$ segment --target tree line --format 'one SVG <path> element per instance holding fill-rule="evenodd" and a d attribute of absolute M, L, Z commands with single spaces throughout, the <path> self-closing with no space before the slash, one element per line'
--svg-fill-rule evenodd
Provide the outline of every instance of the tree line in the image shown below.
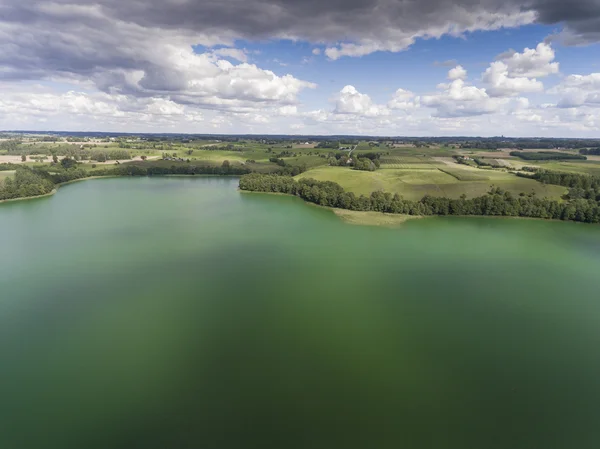
<path fill-rule="evenodd" d="M 65 158 L 61 163 L 51 167 L 30 167 L 12 164 L 0 164 L 0 170 L 15 170 L 15 175 L 0 181 L 0 200 L 32 197 L 50 193 L 58 184 L 94 176 L 149 176 L 172 175 L 241 175 L 250 173 L 250 169 L 242 166 L 233 166 L 229 163 L 218 166 L 200 165 L 173 165 L 169 167 L 152 165 L 147 167 L 131 164 L 122 164 L 117 166 L 104 168 L 91 172 L 82 168 L 71 159 Z M 66 160 L 73 163 L 62 163 Z"/>
<path fill-rule="evenodd" d="M 492 188 L 487 195 L 470 199 L 463 195 L 460 199 L 452 199 L 444 197 L 434 197 L 427 195 L 418 201 L 405 200 L 399 195 L 379 191 L 373 192 L 368 196 L 362 195 L 358 196 L 351 192 L 346 192 L 339 184 L 329 181 L 317 181 L 313 179 L 302 179 L 298 181 L 286 176 L 253 173 L 240 177 L 240 189 L 250 191 L 283 193 L 297 196 L 309 202 L 324 206 L 360 211 L 373 211 L 397 214 L 420 215 L 450 215 L 509 216 L 578 221 L 592 223 L 600 223 L 600 206 L 596 200 L 581 198 L 563 202 L 537 197 L 533 194 L 516 197 L 500 188 Z"/>
<path fill-rule="evenodd" d="M 586 156 L 575 154 L 565 153 L 544 151 L 538 152 L 529 152 L 513 151 L 509 153 L 511 156 L 518 157 L 525 160 L 587 160 Z"/>
<path fill-rule="evenodd" d="M 526 175 L 520 174 L 520 176 L 525 176 L 546 184 L 559 185 L 570 188 L 566 198 L 571 199 L 587 199 L 600 201 L 600 177 L 596 176 L 548 171 L 547 170 L 528 168 L 532 175 Z"/>
<path fill-rule="evenodd" d="M 597 148 L 581 149 L 579 151 L 580 154 L 585 155 L 600 155 L 600 147 Z"/>

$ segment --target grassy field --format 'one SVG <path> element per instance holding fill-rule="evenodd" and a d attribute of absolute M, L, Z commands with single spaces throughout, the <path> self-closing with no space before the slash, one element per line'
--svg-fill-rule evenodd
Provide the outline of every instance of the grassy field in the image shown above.
<path fill-rule="evenodd" d="M 398 193 L 406 199 L 419 200 L 426 194 L 434 196 L 443 196 L 451 198 L 458 198 L 464 194 L 469 198 L 485 195 L 492 186 L 497 186 L 514 194 L 534 192 L 538 196 L 559 199 L 566 192 L 565 188 L 559 186 L 545 185 L 531 179 L 521 178 L 507 172 L 477 170 L 483 173 L 480 179 L 459 180 L 456 176 L 475 176 L 467 170 L 456 169 L 452 171 L 449 167 L 425 169 L 394 169 L 380 170 L 373 172 L 359 171 L 344 167 L 320 167 L 301 174 L 296 179 L 312 178 L 322 181 L 333 181 L 338 183 L 347 190 L 359 194 L 367 195 L 374 191 L 380 190 L 393 193 Z"/>
<path fill-rule="evenodd" d="M 305 166 L 308 168 L 312 168 L 320 166 L 327 165 L 328 163 L 327 159 L 314 154 L 310 155 L 303 154 L 295 157 L 285 157 L 283 158 L 286 164 L 294 166 Z"/>
<path fill-rule="evenodd" d="M 433 161 L 430 158 L 422 156 L 407 156 L 391 155 L 389 156 L 384 156 L 380 158 L 381 162 L 381 169 L 431 169 Z"/>
<path fill-rule="evenodd" d="M 581 162 L 534 162 L 529 165 L 535 165 L 545 169 L 550 170 L 570 173 L 594 175 L 595 176 L 600 176 L 600 161 L 583 161 Z"/>

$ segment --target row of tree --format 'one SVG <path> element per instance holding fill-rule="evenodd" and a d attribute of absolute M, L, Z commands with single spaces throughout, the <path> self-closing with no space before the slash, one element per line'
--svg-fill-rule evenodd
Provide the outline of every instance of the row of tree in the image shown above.
<path fill-rule="evenodd" d="M 486 195 L 468 200 L 464 195 L 460 199 L 426 196 L 419 201 L 404 200 L 400 195 L 377 191 L 368 196 L 357 196 L 351 192 L 346 192 L 339 184 L 328 181 L 317 181 L 313 179 L 304 179 L 296 181 L 290 177 L 252 173 L 241 177 L 239 186 L 241 190 L 284 193 L 297 196 L 307 201 L 324 206 L 361 211 L 374 211 L 398 214 L 419 215 L 450 215 L 513 216 L 580 221 L 592 223 L 600 223 L 600 207 L 597 201 L 589 199 L 579 199 L 563 202 L 538 198 L 533 195 L 516 197 L 495 187 Z"/>
<path fill-rule="evenodd" d="M 598 148 L 580 149 L 579 152 L 580 154 L 585 155 L 600 155 L 600 147 L 596 147 Z"/>
<path fill-rule="evenodd" d="M 578 188 L 586 190 L 591 189 L 600 189 L 600 177 L 588 175 L 580 174 L 556 172 L 552 171 L 529 168 L 529 170 L 533 172 L 531 175 L 521 175 L 532 178 L 542 183 L 563 186 L 571 188 Z"/>
<path fill-rule="evenodd" d="M 531 152 L 513 151 L 509 153 L 511 156 L 518 157 L 525 160 L 541 160 L 539 161 L 548 160 L 588 160 L 585 156 L 577 154 L 556 152 L 545 151 L 535 152 Z"/>

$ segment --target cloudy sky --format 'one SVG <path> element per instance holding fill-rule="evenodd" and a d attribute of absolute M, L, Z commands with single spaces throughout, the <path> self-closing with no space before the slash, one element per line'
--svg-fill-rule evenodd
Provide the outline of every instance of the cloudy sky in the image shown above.
<path fill-rule="evenodd" d="M 561 136 L 600 137 L 600 0 L 92 0 L 3 0 L 0 5 L 0 129 L 148 132 L 401 135 Z"/>

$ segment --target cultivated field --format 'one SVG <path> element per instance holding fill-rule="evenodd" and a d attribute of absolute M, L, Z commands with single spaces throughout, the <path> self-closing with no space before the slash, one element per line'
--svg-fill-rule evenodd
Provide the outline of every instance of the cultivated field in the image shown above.
<path fill-rule="evenodd" d="M 548 170 L 570 173 L 594 175 L 595 176 L 600 176 L 600 162 L 596 161 L 585 161 L 579 162 L 535 162 L 535 165 Z M 531 166 L 532 164 L 524 164 Z"/>
<path fill-rule="evenodd" d="M 419 156 L 383 156 L 380 160 L 382 169 L 432 169 L 432 159 L 427 157 Z"/>

